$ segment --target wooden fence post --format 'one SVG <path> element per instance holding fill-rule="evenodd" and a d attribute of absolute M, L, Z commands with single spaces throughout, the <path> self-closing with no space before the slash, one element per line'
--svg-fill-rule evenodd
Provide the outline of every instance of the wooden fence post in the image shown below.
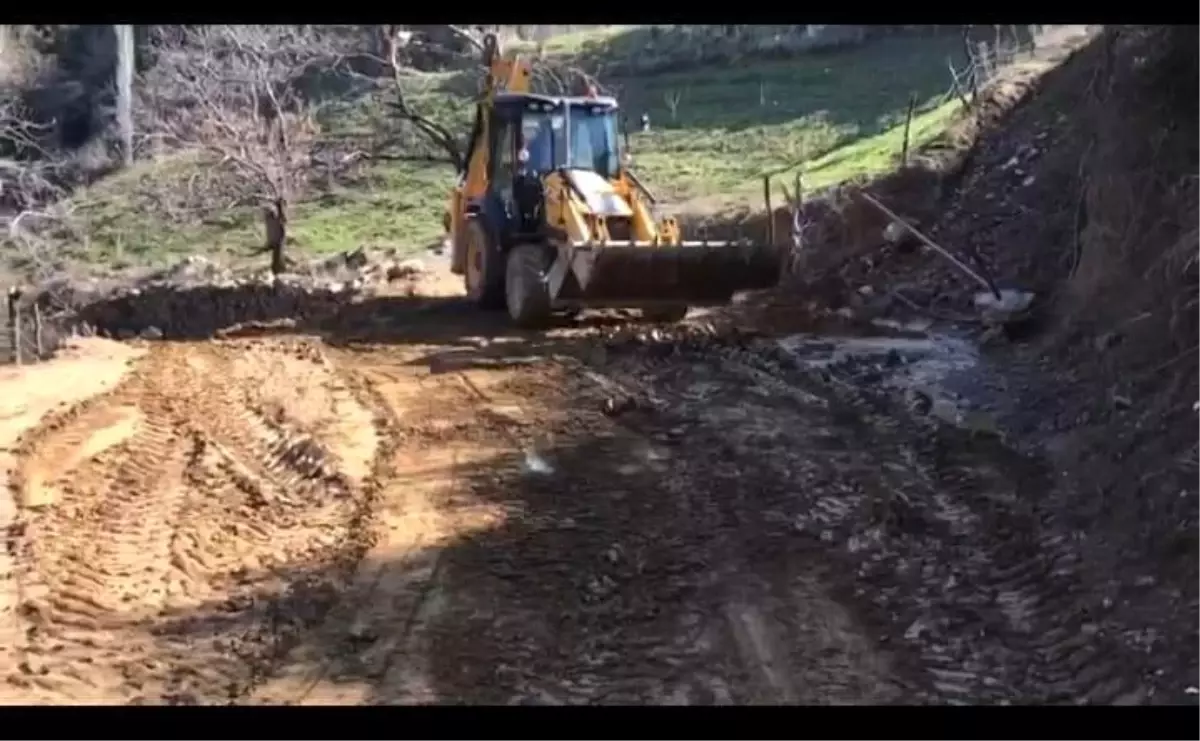
<path fill-rule="evenodd" d="M 766 232 L 767 245 L 775 245 L 774 234 L 774 216 L 771 201 L 771 196 L 770 175 L 763 175 L 764 198 L 767 215 Z"/>
<path fill-rule="evenodd" d="M 910 142 L 911 125 L 918 99 L 917 93 L 915 91 L 910 94 L 906 115 L 901 154 L 901 167 L 903 168 L 908 166 Z"/>
<path fill-rule="evenodd" d="M 45 357 L 44 352 L 43 333 L 42 318 L 39 304 L 35 301 L 32 307 L 33 311 L 34 333 L 34 344 L 37 362 L 39 362 Z"/>
<path fill-rule="evenodd" d="M 10 325 L 11 342 L 13 349 L 14 364 L 21 365 L 22 361 L 21 354 L 22 339 L 21 334 L 21 325 L 19 311 L 19 301 L 21 294 L 21 289 L 15 286 L 9 289 L 7 299 L 7 307 Z"/>

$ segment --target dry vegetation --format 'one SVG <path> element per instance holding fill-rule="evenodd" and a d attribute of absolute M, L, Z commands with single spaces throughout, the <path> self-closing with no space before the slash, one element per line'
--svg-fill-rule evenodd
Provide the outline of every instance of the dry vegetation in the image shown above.
<path fill-rule="evenodd" d="M 237 261 L 282 239 L 296 255 L 347 251 L 366 246 L 417 250 L 440 238 L 440 211 L 467 133 L 478 83 L 480 28 L 377 26 L 148 27 L 138 32 L 137 162 L 120 171 L 111 159 L 110 100 L 97 92 L 89 142 L 66 151 L 57 128 L 43 138 L 58 147 L 36 163 L 88 161 L 86 172 L 63 183 L 71 197 L 41 200 L 54 206 L 5 251 L 6 262 L 19 271 L 46 274 L 71 268 L 124 270 L 201 254 Z M 632 119 L 647 113 L 651 130 L 633 133 L 633 146 L 643 178 L 683 211 L 721 211 L 756 201 L 759 176 L 781 168 L 803 169 L 808 184 L 816 188 L 893 168 L 907 129 L 914 149 L 935 138 L 958 113 L 949 66 L 962 73 L 987 67 L 969 60 L 960 32 L 909 30 L 878 37 L 815 27 L 774 27 L 771 46 L 754 27 L 690 27 L 687 44 L 674 43 L 685 27 L 656 27 L 654 44 L 683 65 L 623 72 L 609 60 L 642 59 L 646 28 L 616 26 L 545 37 L 546 30 L 500 28 L 502 39 L 539 57 L 536 85 L 553 92 L 578 92 L 581 82 L 598 80 L 603 90 L 620 95 Z M 44 71 L 11 80 L 5 100 L 22 100 L 21 89 L 66 89 L 66 70 Z M 721 58 L 691 60 L 686 49 L 711 47 L 708 37 L 738 40 L 742 64 L 731 67 Z M 904 114 L 915 97 L 914 120 L 906 127 Z"/>

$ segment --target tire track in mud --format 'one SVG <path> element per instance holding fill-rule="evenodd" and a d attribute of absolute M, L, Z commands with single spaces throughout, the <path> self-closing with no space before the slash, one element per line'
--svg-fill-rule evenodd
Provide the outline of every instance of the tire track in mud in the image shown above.
<path fill-rule="evenodd" d="M 273 403 L 271 385 L 290 383 L 278 366 L 263 362 L 267 374 L 235 376 L 233 365 L 250 355 L 296 354 L 296 345 L 209 343 L 155 348 L 130 377 L 109 393 L 48 419 L 22 441 L 16 493 L 39 506 L 22 512 L 18 575 L 26 626 L 20 666 L 6 681 L 38 703 L 113 702 L 226 703 L 247 692 L 302 628 L 320 619 L 333 603 L 339 584 L 366 546 L 365 484 L 339 471 L 344 459 L 362 455 L 346 445 L 333 450 L 302 430 L 285 408 Z M 310 400 L 330 416 L 348 393 L 327 377 L 334 391 Z M 310 363 L 324 360 L 309 347 Z"/>
<path fill-rule="evenodd" d="M 647 415 L 632 414 L 626 426 L 654 439 L 673 439 L 687 457 L 685 475 L 669 480 L 665 489 L 679 497 L 690 528 L 703 540 L 706 557 L 724 565 L 711 585 L 712 610 L 725 616 L 725 628 L 749 676 L 737 703 L 874 704 L 902 701 L 907 686 L 896 678 L 895 659 L 828 588 L 834 568 L 817 549 L 789 548 L 791 527 L 774 506 L 770 472 L 796 483 L 798 475 L 814 486 L 822 483 L 811 471 L 797 470 L 784 454 L 748 464 L 726 438 L 735 429 L 758 451 L 777 450 L 781 432 L 772 424 L 771 411 L 779 406 L 821 406 L 823 400 L 804 389 L 786 385 L 757 368 L 743 368 L 737 379 L 710 374 L 693 377 L 695 368 L 652 351 L 651 367 L 662 372 L 655 377 L 633 372 L 620 360 L 606 368 L 613 393 L 637 399 L 655 411 Z M 739 404 L 725 408 L 712 403 L 729 382 L 742 398 Z M 686 376 L 691 382 L 683 395 L 674 393 L 673 383 Z M 680 404 L 693 414 L 679 414 Z M 835 457 L 837 449 L 822 452 Z"/>
<path fill-rule="evenodd" d="M 460 432 L 478 443 L 489 440 L 472 414 L 477 399 L 465 397 L 456 376 L 433 377 L 408 364 L 415 354 L 369 347 L 334 352 L 335 362 L 344 374 L 354 378 L 360 394 L 367 395 L 390 436 L 385 455 L 377 459 L 373 491 L 375 541 L 364 555 L 339 606 L 288 655 L 284 665 L 255 692 L 251 702 L 273 704 L 358 704 L 378 702 L 407 703 L 432 701 L 436 696 L 427 679 L 428 648 L 422 645 L 421 630 L 429 605 L 435 602 L 439 543 L 451 537 L 461 525 L 445 505 L 454 483 L 454 468 L 461 463 Z"/>
<path fill-rule="evenodd" d="M 784 352 L 761 342 L 750 348 L 714 342 L 710 347 L 637 350 L 617 362 L 628 385 L 654 392 L 663 403 L 665 424 L 693 424 L 696 444 L 737 457 L 740 469 L 763 471 L 758 502 L 765 519 L 776 523 L 795 547 L 820 550 L 832 577 L 903 657 L 916 700 L 938 703 L 1138 703 L 1150 700 L 1143 686 L 1148 661 L 1121 641 L 1123 630 L 1106 617 L 1106 598 L 1083 580 L 1076 544 L 1084 535 L 1063 527 L 1051 509 L 1053 482 L 1040 465 L 993 442 L 951 430 L 930 431 L 907 421 L 881 398 L 797 368 Z M 752 385 L 769 375 L 771 391 L 756 400 Z M 780 383 L 800 392 L 780 394 Z M 651 358 L 674 351 L 673 360 Z"/>
<path fill-rule="evenodd" d="M 499 343 L 477 353 L 440 346 L 363 346 L 329 352 L 341 372 L 360 379 L 390 416 L 395 445 L 378 491 L 378 541 L 366 554 L 340 605 L 301 640 L 250 701 L 258 703 L 328 704 L 464 702 L 494 704 L 872 702 L 896 696 L 886 678 L 889 668 L 849 615 L 826 596 L 805 563 L 781 575 L 750 573 L 745 559 L 725 546 L 728 514 L 711 488 L 698 483 L 712 468 L 697 465 L 697 451 L 670 435 L 658 439 L 616 423 L 602 412 L 605 379 L 548 356 L 531 362 L 520 341 L 506 352 L 524 355 L 518 367 L 507 363 Z M 796 614 L 808 618 L 812 629 L 796 625 Z"/>

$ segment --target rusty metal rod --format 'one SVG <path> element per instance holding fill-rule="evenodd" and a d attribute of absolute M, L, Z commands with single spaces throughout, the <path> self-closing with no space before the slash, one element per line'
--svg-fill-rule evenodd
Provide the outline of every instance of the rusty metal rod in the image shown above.
<path fill-rule="evenodd" d="M 1000 293 L 993 281 L 976 271 L 925 235 L 873 197 L 866 193 L 860 191 L 858 195 L 868 203 L 878 209 L 896 223 L 903 227 L 923 243 L 947 259 L 967 275 L 979 283 L 993 294 L 998 301 L 1002 298 Z"/>

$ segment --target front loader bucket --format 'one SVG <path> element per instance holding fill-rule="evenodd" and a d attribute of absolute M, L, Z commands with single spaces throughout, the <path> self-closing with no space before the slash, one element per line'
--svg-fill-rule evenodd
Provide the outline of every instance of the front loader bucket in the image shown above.
<path fill-rule="evenodd" d="M 559 257 L 549 276 L 552 297 L 558 302 L 590 306 L 633 307 L 665 303 L 677 303 L 695 306 L 724 304 L 730 302 L 735 292 L 771 288 L 779 283 L 783 268 L 783 256 L 779 248 L 758 244 L 727 242 L 693 242 L 680 245 L 656 246 L 650 243 L 585 244 L 560 247 Z"/>

